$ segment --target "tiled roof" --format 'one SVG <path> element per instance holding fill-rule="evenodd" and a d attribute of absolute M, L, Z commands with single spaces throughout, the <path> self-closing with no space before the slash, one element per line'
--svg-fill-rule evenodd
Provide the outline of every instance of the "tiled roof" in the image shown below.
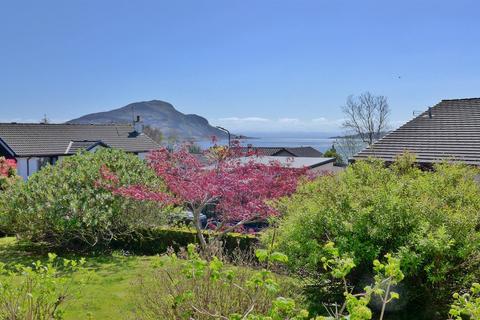
<path fill-rule="evenodd" d="M 128 152 L 145 152 L 159 147 L 160 146 L 147 136 L 143 134 L 139 134 L 134 131 L 131 125 L 124 124 L 106 125 L 76 124 L 32 124 L 10 123 L 0 123 L 0 141 L 17 156 L 42 156 L 72 154 L 80 148 L 87 148 L 93 144 L 100 142 L 105 145 L 114 148 L 122 149 Z"/>
<path fill-rule="evenodd" d="M 319 151 L 311 147 L 257 147 L 253 146 L 251 147 L 242 147 L 242 152 L 248 152 L 250 151 L 260 156 L 286 156 L 288 155 L 294 157 L 321 157 L 324 155 Z"/>
<path fill-rule="evenodd" d="M 480 98 L 444 100 L 394 131 L 388 134 L 374 144 L 355 155 L 352 160 L 364 159 L 368 157 L 373 157 L 388 161 L 394 161 L 396 156 L 407 150 L 416 155 L 417 162 L 428 164 L 445 160 L 462 162 L 474 165 L 480 165 Z"/>
<path fill-rule="evenodd" d="M 306 167 L 309 168 L 313 168 L 329 163 L 334 162 L 336 158 L 312 157 L 297 157 L 275 156 L 261 156 L 257 157 L 253 156 L 254 157 L 241 157 L 240 160 L 243 164 L 253 159 L 256 163 L 265 164 L 269 164 L 274 161 L 278 162 L 282 165 L 291 167 L 292 168 L 302 168 Z"/>
<path fill-rule="evenodd" d="M 66 149 L 65 154 L 74 154 L 80 150 L 90 150 L 95 147 L 98 146 L 109 147 L 108 145 L 104 143 L 100 140 L 95 141 L 89 140 L 84 140 L 80 141 L 70 141 L 70 142 Z"/>

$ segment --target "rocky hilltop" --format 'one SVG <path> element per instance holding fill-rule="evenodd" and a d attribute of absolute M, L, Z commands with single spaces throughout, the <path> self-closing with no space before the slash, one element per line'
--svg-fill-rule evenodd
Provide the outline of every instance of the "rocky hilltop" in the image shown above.
<path fill-rule="evenodd" d="M 173 105 L 167 102 L 159 100 L 148 101 L 132 103 L 120 108 L 108 111 L 88 114 L 73 120 L 68 121 L 68 123 L 78 123 L 82 124 L 89 123 L 96 124 L 119 123 L 131 123 L 136 116 L 140 116 L 144 124 L 156 129 L 160 130 L 165 138 L 173 137 L 180 140 L 197 139 L 195 140 L 208 139 L 214 136 L 223 138 L 225 133 L 209 124 L 208 120 L 196 114 L 185 114 L 175 109 Z"/>

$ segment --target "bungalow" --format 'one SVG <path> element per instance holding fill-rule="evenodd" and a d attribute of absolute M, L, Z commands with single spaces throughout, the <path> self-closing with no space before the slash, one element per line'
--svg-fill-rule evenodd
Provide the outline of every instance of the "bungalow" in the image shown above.
<path fill-rule="evenodd" d="M 301 147 L 258 147 L 250 145 L 241 148 L 242 153 L 255 154 L 259 156 L 272 156 L 295 157 L 322 157 L 323 155 L 321 152 L 314 148 L 309 146 Z"/>
<path fill-rule="evenodd" d="M 136 154 L 142 158 L 151 150 L 159 147 L 159 145 L 143 133 L 139 127 L 126 124 L 111 124 L 105 125 L 83 124 L 38 124 L 16 123 L 0 123 L 0 155 L 17 161 L 18 174 L 25 179 L 45 165 L 55 163 L 63 158 L 74 154 L 82 149 L 92 152 L 99 148 L 110 147 L 119 149 Z"/>
<path fill-rule="evenodd" d="M 444 161 L 460 162 L 480 167 L 480 98 L 464 99 L 443 100 L 419 115 L 396 130 L 391 132 L 378 141 L 355 155 L 350 161 L 365 159 L 369 157 L 377 158 L 389 163 L 393 162 L 397 156 L 406 151 L 415 154 L 417 163 L 423 168 L 431 168 L 433 163 Z"/>
<path fill-rule="evenodd" d="M 292 168 L 307 168 L 309 172 L 314 173 L 333 173 L 337 172 L 341 170 L 340 168 L 333 166 L 336 160 L 335 158 L 315 157 L 299 157 L 277 156 L 250 156 L 248 157 L 241 157 L 240 160 L 242 163 L 250 161 L 253 159 L 256 163 L 264 164 L 268 164 L 274 161 L 279 163 L 281 165 L 286 166 Z"/>

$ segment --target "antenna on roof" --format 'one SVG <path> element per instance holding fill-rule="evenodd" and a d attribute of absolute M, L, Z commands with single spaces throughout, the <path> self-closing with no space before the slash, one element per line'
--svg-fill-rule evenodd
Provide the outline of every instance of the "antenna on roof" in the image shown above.
<path fill-rule="evenodd" d="M 41 124 L 46 124 L 50 123 L 50 120 L 48 119 L 46 114 L 45 113 L 43 117 L 40 121 Z"/>

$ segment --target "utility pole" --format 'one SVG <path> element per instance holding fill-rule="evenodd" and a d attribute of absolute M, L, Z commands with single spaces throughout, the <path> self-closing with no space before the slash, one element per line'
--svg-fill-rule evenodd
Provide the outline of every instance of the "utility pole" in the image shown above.
<path fill-rule="evenodd" d="M 230 149 L 231 145 L 231 136 L 230 131 L 222 127 L 218 126 L 216 126 L 216 128 L 227 133 L 228 137 L 228 146 Z"/>

